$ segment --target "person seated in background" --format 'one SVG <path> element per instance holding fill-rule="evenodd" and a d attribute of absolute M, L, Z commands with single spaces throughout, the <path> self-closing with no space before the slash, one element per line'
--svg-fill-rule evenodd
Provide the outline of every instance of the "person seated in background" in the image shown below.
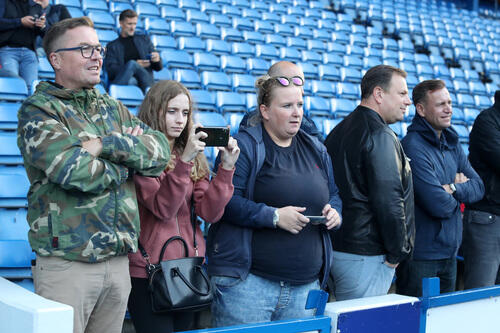
<path fill-rule="evenodd" d="M 216 288 L 212 309 L 212 324 L 216 327 L 312 316 L 314 310 L 304 310 L 309 290 L 325 287 L 330 269 L 331 255 L 331 242 L 328 230 L 341 224 L 341 202 L 333 176 L 332 164 L 324 146 L 318 139 L 309 135 L 300 129 L 303 113 L 303 78 L 296 76 L 292 77 L 264 75 L 257 80 L 259 121 L 255 125 L 242 129 L 235 135 L 241 150 L 234 177 L 234 194 L 227 206 L 220 222 L 210 227 L 207 240 L 208 271 Z M 216 168 L 221 166 L 219 157 L 216 162 Z M 313 220 L 307 216 L 320 216 Z"/>
<path fill-rule="evenodd" d="M 66 7 L 62 4 L 50 4 L 48 0 L 33 0 L 37 3 L 42 7 L 42 15 L 45 15 L 46 23 L 46 29 L 48 29 L 54 24 L 64 19 L 71 18 L 70 14 Z M 43 51 L 42 40 L 41 36 L 38 36 L 36 42 L 36 49 L 38 56 L 45 56 L 45 52 Z"/>
<path fill-rule="evenodd" d="M 193 245 L 193 227 L 191 223 L 191 206 L 195 206 L 195 213 L 209 223 L 216 222 L 221 218 L 225 206 L 232 196 L 234 188 L 232 182 L 235 163 L 239 155 L 239 149 L 235 139 L 230 137 L 228 147 L 220 147 L 222 163 L 216 175 L 209 182 L 210 172 L 206 158 L 203 153 L 206 144 L 200 140 L 208 136 L 203 130 L 195 134 L 195 129 L 201 126 L 193 124 L 193 100 L 188 90 L 179 82 L 169 80 L 159 82 L 152 86 L 141 105 L 138 117 L 153 129 L 161 131 L 166 135 L 172 154 L 166 169 L 159 178 L 134 176 L 140 215 L 141 231 L 139 241 L 155 264 L 163 245 L 172 236 L 181 236 L 186 241 L 190 256 L 205 256 L 205 243 L 200 226 L 196 227 L 197 250 Z M 129 254 L 132 288 L 128 303 L 128 308 L 137 333 L 184 331 L 195 328 L 195 313 L 190 311 L 158 314 L 153 313 L 149 295 L 147 274 L 145 268 L 147 264 L 141 253 Z M 163 259 L 176 259 L 183 256 L 184 252 L 180 240 L 168 245 Z"/>
<path fill-rule="evenodd" d="M 28 88 L 29 93 L 33 92 L 32 85 L 33 81 L 38 79 L 38 60 L 35 51 L 35 45 L 36 37 L 44 34 L 46 27 L 46 18 L 41 6 L 32 0 L 0 0 L 0 64 L 4 72 L 4 76 L 18 76 L 24 79 Z"/>
<path fill-rule="evenodd" d="M 278 61 L 271 66 L 268 70 L 267 74 L 270 76 L 278 76 L 293 77 L 297 76 L 301 78 L 304 83 L 305 81 L 304 74 L 301 68 L 295 64 L 291 62 L 287 61 Z M 317 128 L 314 122 L 304 114 L 302 118 L 301 127 L 305 132 L 309 134 L 318 138 L 322 143 L 323 139 L 323 135 Z M 260 111 L 256 110 L 251 112 L 247 112 L 242 119 L 240 123 L 240 128 L 248 127 L 252 125 L 255 125 L 254 120 L 259 118 L 259 112 Z"/>
<path fill-rule="evenodd" d="M 162 69 L 163 65 L 159 53 L 155 49 L 151 41 L 147 35 L 135 34 L 138 17 L 137 13 L 133 10 L 127 9 L 120 13 L 119 22 L 121 30 L 118 38 L 112 41 L 107 44 L 107 54 L 104 62 L 104 66 L 108 76 L 109 84 L 126 85 L 138 85 L 144 93 L 154 82 L 152 70 L 157 71 Z"/>

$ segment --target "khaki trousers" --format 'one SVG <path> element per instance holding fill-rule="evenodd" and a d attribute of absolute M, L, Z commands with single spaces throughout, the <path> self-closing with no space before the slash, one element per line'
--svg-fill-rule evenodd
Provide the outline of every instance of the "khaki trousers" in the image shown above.
<path fill-rule="evenodd" d="M 72 306 L 74 310 L 74 333 L 121 333 L 128 298 L 131 289 L 128 256 L 115 257 L 100 263 L 86 263 L 66 260 L 58 257 L 47 257 L 37 256 L 36 265 L 33 269 L 35 292 L 48 299 Z"/>

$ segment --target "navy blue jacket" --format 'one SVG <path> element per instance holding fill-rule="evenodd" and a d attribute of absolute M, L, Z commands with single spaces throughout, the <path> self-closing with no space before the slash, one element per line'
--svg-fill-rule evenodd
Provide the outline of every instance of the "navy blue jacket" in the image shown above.
<path fill-rule="evenodd" d="M 461 243 L 462 237 L 462 223 L 460 207 L 460 202 L 471 203 L 480 200 L 484 193 L 483 182 L 471 166 L 458 140 L 458 135 L 451 127 L 443 130 L 440 138 L 428 122 L 417 113 L 408 129 L 408 133 L 402 141 L 403 148 L 409 158 L 413 177 L 415 201 L 415 215 L 416 233 L 413 260 L 428 260 L 447 259 L 455 256 Z M 442 185 L 454 183 L 456 173 L 464 173 L 470 180 L 460 184 L 455 184 L 456 192 L 452 195 L 446 192 Z"/>
<path fill-rule="evenodd" d="M 106 49 L 107 49 L 104 64 L 110 82 L 114 80 L 118 73 L 124 69 L 125 63 L 125 50 L 122 43 L 121 43 L 118 38 L 107 44 Z M 133 40 L 139 54 L 139 59 L 146 59 L 148 55 L 155 51 L 156 51 L 148 36 L 139 34 L 134 34 Z M 145 69 L 152 75 L 152 70 L 158 71 L 162 69 L 163 65 L 161 60 L 158 62 L 152 62 L 150 67 Z"/>
<path fill-rule="evenodd" d="M 210 275 L 219 275 L 235 277 L 245 279 L 249 272 L 252 261 L 251 255 L 252 251 L 251 246 L 253 229 L 260 228 L 273 228 L 273 216 L 275 208 L 253 201 L 254 188 L 257 175 L 265 160 L 265 147 L 262 136 L 262 126 L 259 125 L 242 129 L 235 136 L 241 151 L 233 179 L 234 193 L 232 198 L 226 207 L 222 220 L 210 226 L 207 241 L 208 271 Z M 325 147 L 315 138 L 300 130 L 297 135 L 309 140 L 316 146 L 322 157 L 322 168 L 326 171 L 329 181 L 330 199 L 329 204 L 340 213 L 342 209 L 342 205 L 334 179 L 331 161 Z M 329 234 L 326 230 L 322 233 L 324 254 L 323 277 L 320 282 L 323 289 L 326 285 L 326 280 L 330 270 L 332 258 L 331 254 L 332 250 Z M 216 162 L 216 169 L 220 161 L 219 157 Z"/>
<path fill-rule="evenodd" d="M 6 4 L 7 0 L 0 0 L 0 46 L 3 46 L 17 28 L 18 29 L 22 27 L 21 18 L 28 15 L 42 15 L 42 7 L 38 4 L 31 0 L 28 1 L 30 9 L 29 9 L 28 13 L 19 14 L 9 13 L 6 10 Z M 43 35 L 47 29 L 48 28 L 42 29 L 37 28 L 33 30 L 34 34 L 33 37 L 33 41 L 32 50 L 35 50 L 35 35 Z"/>

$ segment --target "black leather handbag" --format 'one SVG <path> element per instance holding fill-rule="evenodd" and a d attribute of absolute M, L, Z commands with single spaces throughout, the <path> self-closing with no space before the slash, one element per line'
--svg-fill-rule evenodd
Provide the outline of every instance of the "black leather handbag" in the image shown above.
<path fill-rule="evenodd" d="M 204 258 L 199 256 L 193 257 L 188 257 L 188 247 L 186 242 L 181 236 L 175 236 L 168 239 L 164 244 L 161 250 L 158 264 L 151 264 L 147 253 L 139 242 L 139 250 L 147 262 L 146 269 L 148 275 L 149 285 L 149 289 L 152 305 L 152 312 L 157 313 L 180 311 L 196 311 L 201 310 L 210 305 L 213 299 L 212 288 L 210 281 L 202 266 Z M 178 241 L 182 242 L 185 253 L 185 257 L 171 260 L 162 260 L 165 251 L 168 245 L 174 241 Z M 193 237 L 194 248 L 197 249 L 196 236 L 196 217 L 192 211 Z"/>

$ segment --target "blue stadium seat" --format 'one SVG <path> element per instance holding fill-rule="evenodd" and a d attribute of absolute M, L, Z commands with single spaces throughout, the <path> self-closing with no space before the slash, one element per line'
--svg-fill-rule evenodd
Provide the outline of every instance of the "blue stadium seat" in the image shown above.
<path fill-rule="evenodd" d="M 227 15 L 217 14 L 211 14 L 210 17 L 210 23 L 220 28 L 223 27 L 230 27 L 232 26 L 232 22 L 229 17 L 225 16 Z"/>
<path fill-rule="evenodd" d="M 223 55 L 220 58 L 220 69 L 227 73 L 239 73 L 243 74 L 246 73 L 246 64 L 245 60 L 237 56 Z"/>
<path fill-rule="evenodd" d="M 216 104 L 218 109 L 220 113 L 231 112 L 240 112 L 244 113 L 246 110 L 246 104 L 243 95 L 235 92 L 231 92 L 219 91 L 216 95 Z"/>
<path fill-rule="evenodd" d="M 399 63 L 400 65 L 399 67 L 407 72 L 407 73 L 415 75 L 417 74 L 417 71 L 416 67 L 413 62 L 409 61 L 404 61 Z"/>
<path fill-rule="evenodd" d="M 294 36 L 294 32 L 291 26 L 286 24 L 276 23 L 274 25 L 274 33 L 278 34 L 286 38 L 287 37 L 292 37 Z"/>
<path fill-rule="evenodd" d="M 105 45 L 110 42 L 118 38 L 118 34 L 115 31 L 106 29 L 96 29 L 96 30 L 98 37 L 99 40 L 102 45 Z"/>
<path fill-rule="evenodd" d="M 313 80 L 319 79 L 319 76 L 317 67 L 311 63 L 305 62 L 298 62 L 300 63 L 296 63 L 303 71 L 304 75 L 306 79 L 315 79 Z"/>
<path fill-rule="evenodd" d="M 252 20 L 248 18 L 244 17 L 233 17 L 232 20 L 232 27 L 240 31 L 248 30 L 249 31 L 253 31 L 254 29 L 254 24 Z"/>
<path fill-rule="evenodd" d="M 366 37 L 362 35 L 352 34 L 350 36 L 350 44 L 353 45 L 355 45 L 364 48 L 368 46 L 368 43 Z"/>
<path fill-rule="evenodd" d="M 342 120 L 342 118 L 338 118 L 340 119 L 324 119 L 323 122 L 322 130 L 325 137 L 333 130 L 335 126 L 339 124 Z"/>
<path fill-rule="evenodd" d="M 316 21 L 321 19 L 322 17 L 322 15 L 323 9 L 313 8 L 306 8 L 305 11 L 305 17 L 312 19 L 313 19 Z"/>
<path fill-rule="evenodd" d="M 318 67 L 317 65 L 319 78 L 320 80 L 335 81 L 340 81 L 340 72 L 338 68 L 334 66 L 328 65 L 319 65 Z"/>
<path fill-rule="evenodd" d="M 0 77 L 0 100 L 11 101 L 22 101 L 28 97 L 28 90 L 26 84 L 24 80 L 20 78 L 10 77 Z"/>
<path fill-rule="evenodd" d="M 206 71 L 201 74 L 202 84 L 205 90 L 214 90 L 231 91 L 231 80 L 229 76 L 223 72 L 208 72 Z"/>
<path fill-rule="evenodd" d="M 233 135 L 237 133 L 239 128 L 240 123 L 243 117 L 244 117 L 244 113 L 242 112 L 228 112 L 224 114 L 224 117 L 230 126 L 230 131 L 231 135 Z"/>
<path fill-rule="evenodd" d="M 136 11 L 139 17 L 161 17 L 160 12 L 158 7 L 154 4 L 141 2 L 138 2 L 134 4 L 135 11 Z"/>
<path fill-rule="evenodd" d="M 27 207 L 27 195 L 30 185 L 24 167 L 18 166 L 1 166 L 0 169 L 0 185 L 0 208 L 4 208 Z"/>
<path fill-rule="evenodd" d="M 293 47 L 299 50 L 303 50 L 307 49 L 307 44 L 305 40 L 301 38 L 297 37 L 288 37 L 286 38 L 287 42 L 287 46 L 289 47 Z"/>
<path fill-rule="evenodd" d="M 369 48 L 380 49 L 384 48 L 383 47 L 383 45 L 382 38 L 375 36 L 368 36 L 366 40 Z"/>
<path fill-rule="evenodd" d="M 197 9 L 199 8 L 199 4 L 198 1 L 194 0 L 178 0 L 178 6 L 179 8 L 183 8 L 185 10 L 193 9 Z"/>
<path fill-rule="evenodd" d="M 302 26 L 295 26 L 294 29 L 294 35 L 303 39 L 305 39 L 305 40 L 314 38 L 314 34 L 312 29 L 308 27 Z"/>
<path fill-rule="evenodd" d="M 302 51 L 301 52 L 302 58 L 302 62 L 305 62 L 310 63 L 315 65 L 319 65 L 323 63 L 323 58 L 321 54 L 313 51 L 308 51 L 304 50 Z"/>
<path fill-rule="evenodd" d="M 245 99 L 246 103 L 247 111 L 250 112 L 254 111 L 256 109 L 257 105 L 257 97 L 256 93 L 246 93 Z"/>
<path fill-rule="evenodd" d="M 115 28 L 115 20 L 111 14 L 103 11 L 89 10 L 87 16 L 93 21 L 94 25 L 95 28 L 104 29 L 111 29 L 111 30 Z"/>
<path fill-rule="evenodd" d="M 160 7 L 160 14 L 162 18 L 169 22 L 174 21 L 185 21 L 186 17 L 185 13 L 182 9 L 178 8 L 170 7 Z"/>
<path fill-rule="evenodd" d="M 311 84 L 312 88 L 312 93 L 316 96 L 324 97 L 326 98 L 330 98 L 335 97 L 336 93 L 336 84 L 330 81 L 328 81 L 312 80 Z"/>
<path fill-rule="evenodd" d="M 182 36 L 177 39 L 177 43 L 178 49 L 183 50 L 189 53 L 204 51 L 206 47 L 205 41 L 198 37 L 190 37 Z"/>
<path fill-rule="evenodd" d="M 242 8 L 242 13 L 241 11 L 242 17 L 247 18 L 253 21 L 254 20 L 260 20 L 261 18 L 261 14 L 258 10 L 251 8 Z"/>
<path fill-rule="evenodd" d="M 304 109 L 309 115 L 314 116 L 320 115 L 329 116 L 330 114 L 330 104 L 328 99 L 326 98 L 315 96 L 306 96 L 304 99 Z"/>
<path fill-rule="evenodd" d="M 81 0 L 81 7 L 83 11 L 88 13 L 89 10 L 109 12 L 109 8 L 106 1 L 102 0 Z"/>
<path fill-rule="evenodd" d="M 364 48 L 354 45 L 348 45 L 346 49 L 347 50 L 347 54 L 351 56 L 357 56 L 360 58 L 362 58 L 364 54 Z"/>
<path fill-rule="evenodd" d="M 165 35 L 169 34 L 169 26 L 165 20 L 166 19 L 155 17 L 146 17 L 144 21 L 145 29 L 148 33 L 150 35 L 156 34 L 161 35 Z"/>
<path fill-rule="evenodd" d="M 186 20 L 192 24 L 200 23 L 204 23 L 209 24 L 210 20 L 209 16 L 205 13 L 201 11 L 193 9 L 187 9 L 185 13 L 186 15 Z"/>
<path fill-rule="evenodd" d="M 361 98 L 361 94 L 359 84 L 357 84 L 349 82 L 338 82 L 337 85 L 337 92 L 338 96 L 342 96 L 344 98 L 356 100 L 360 98 Z"/>
<path fill-rule="evenodd" d="M 465 123 L 469 126 L 473 125 L 474 122 L 476 118 L 479 114 L 480 113 L 478 110 L 470 108 L 466 108 L 463 110 Z"/>
<path fill-rule="evenodd" d="M 434 65 L 434 71 L 436 78 L 442 79 L 443 78 L 451 79 L 451 75 L 449 69 L 444 65 L 436 64 L 438 65 Z"/>
<path fill-rule="evenodd" d="M 462 125 L 452 124 L 452 126 L 455 130 L 457 133 L 459 137 L 459 141 L 461 142 L 468 143 L 469 137 L 469 132 L 466 126 L 464 125 Z"/>
<path fill-rule="evenodd" d="M 210 92 L 205 90 L 190 90 L 190 92 L 193 98 L 194 103 L 195 101 L 195 106 L 197 110 L 216 111 L 215 99 L 214 95 Z"/>
<path fill-rule="evenodd" d="M 329 32 L 326 30 L 321 28 L 319 29 L 313 29 L 313 36 L 314 40 L 316 40 L 324 42 L 328 42 L 331 40 L 331 36 Z M 323 48 L 323 52 L 324 50 L 326 48 Z"/>
<path fill-rule="evenodd" d="M 484 95 L 476 95 L 478 96 L 474 96 L 475 104 L 478 109 L 481 110 L 488 108 L 492 105 L 492 101 L 491 100 L 488 96 Z"/>
<path fill-rule="evenodd" d="M 193 64 L 192 56 L 185 51 L 179 50 L 161 50 L 161 56 L 164 66 L 170 69 L 173 68 L 188 68 L 192 69 L 193 67 L 192 62 Z"/>
<path fill-rule="evenodd" d="M 20 107 L 22 103 L 14 103 L 0 102 L 0 130 L 13 130 L 17 129 L 17 125 L 18 121 L 17 114 Z"/>
<path fill-rule="evenodd" d="M 2 208 L 0 211 L 0 276 L 12 279 L 18 279 L 31 278 L 31 260 L 35 259 L 35 256 L 28 241 L 28 236 L 29 226 L 26 219 L 27 213 L 26 209 L 22 208 L 16 209 L 8 209 Z"/>
<path fill-rule="evenodd" d="M 255 53 L 255 46 L 245 42 L 234 42 L 236 43 L 232 43 L 231 48 L 232 46 L 232 53 L 235 55 L 246 59 L 247 58 L 253 57 Z"/>
<path fill-rule="evenodd" d="M 425 75 L 434 76 L 434 71 L 430 65 L 421 63 L 416 65 L 418 75 Z"/>
<path fill-rule="evenodd" d="M 255 31 L 265 34 L 270 34 L 274 33 L 274 27 L 272 23 L 268 21 L 262 20 L 258 20 L 254 22 L 255 27 Z"/>
<path fill-rule="evenodd" d="M 418 78 L 414 75 L 412 74 L 408 74 L 406 79 L 407 85 L 409 89 L 413 89 L 419 82 Z"/>
<path fill-rule="evenodd" d="M 384 59 L 388 59 L 399 60 L 399 56 L 398 52 L 397 52 L 393 50 L 384 50 L 386 49 L 382 50 L 382 56 Z"/>
<path fill-rule="evenodd" d="M 111 14 L 118 15 L 123 11 L 129 9 L 133 10 L 133 8 L 131 4 L 127 2 L 122 2 L 110 1 L 109 4 L 109 11 Z"/>
<path fill-rule="evenodd" d="M 320 19 L 317 23 L 317 28 L 326 32 L 330 34 L 331 32 L 335 31 L 335 26 L 333 22 L 335 22 L 335 20 L 324 19 Z"/>
<path fill-rule="evenodd" d="M 5 165 L 17 164 L 22 165 L 23 161 L 21 154 L 17 145 L 17 131 L 0 131 L 0 164 Z"/>
<path fill-rule="evenodd" d="M 281 47 L 280 50 L 280 59 L 290 61 L 295 63 L 301 61 L 302 59 L 301 53 L 295 48 L 291 47 Z"/>
<path fill-rule="evenodd" d="M 382 43 L 383 41 L 383 48 L 388 50 L 399 51 L 399 47 L 397 43 L 394 39 L 387 38 L 383 38 Z"/>
<path fill-rule="evenodd" d="M 277 13 L 265 11 L 262 14 L 262 21 L 268 22 L 272 24 L 277 24 L 281 23 L 281 15 Z"/>
<path fill-rule="evenodd" d="M 341 81 L 344 82 L 351 82 L 360 84 L 359 83 L 361 82 L 362 76 L 361 70 L 355 67 L 342 67 L 340 70 Z"/>
<path fill-rule="evenodd" d="M 68 11 L 70 14 L 72 18 L 81 17 L 85 16 L 84 12 L 79 8 L 71 7 L 67 7 Z M 79 1 L 78 2 L 79 4 Z"/>
<path fill-rule="evenodd" d="M 346 68 L 352 69 L 356 69 L 361 70 L 363 67 L 363 62 L 362 57 L 355 55 L 345 55 L 343 58 L 343 66 Z"/>
<path fill-rule="evenodd" d="M 164 80 L 170 80 L 172 79 L 172 75 L 170 71 L 166 68 L 165 67 L 158 71 L 153 71 L 153 76 L 155 81 Z"/>
<path fill-rule="evenodd" d="M 271 65 L 269 61 L 259 58 L 248 58 L 247 61 L 247 70 L 249 74 L 254 75 L 261 75 L 266 74 L 268 69 Z"/>
<path fill-rule="evenodd" d="M 472 69 L 463 69 L 464 73 L 465 76 L 468 81 L 480 81 L 480 77 L 477 71 Z"/>
<path fill-rule="evenodd" d="M 323 63 L 326 65 L 330 66 L 341 67 L 343 64 L 343 57 L 342 57 L 336 53 L 331 52 L 329 53 L 323 53 Z"/>
<path fill-rule="evenodd" d="M 184 85 L 189 89 L 201 89 L 201 80 L 199 75 L 196 71 L 189 69 L 175 69 L 173 72 L 173 79 L 180 82 Z"/>
<path fill-rule="evenodd" d="M 215 14 L 221 14 L 221 7 L 223 6 L 218 3 L 215 3 L 207 1 L 201 1 L 200 4 L 200 10 L 204 12 L 208 15 Z"/>
<path fill-rule="evenodd" d="M 221 11 L 222 14 L 225 15 L 230 18 L 235 17 L 241 17 L 241 8 L 239 8 L 235 6 L 229 5 L 223 5 Z"/>
<path fill-rule="evenodd" d="M 261 11 L 266 12 L 268 12 L 269 8 L 269 4 L 266 2 L 255 0 L 251 0 L 250 2 L 251 8 Z"/>
<path fill-rule="evenodd" d="M 213 127 L 215 126 L 220 127 L 224 127 L 228 125 L 226 120 L 221 114 L 213 112 L 195 112 L 194 115 L 195 121 L 200 123 L 204 126 L 209 127 Z"/>
<path fill-rule="evenodd" d="M 459 93 L 464 94 L 462 93 L 468 94 L 469 92 L 469 86 L 464 80 L 456 79 L 454 80 L 453 81 L 453 86 L 455 93 Z"/>
<path fill-rule="evenodd" d="M 205 52 L 197 52 L 193 54 L 193 63 L 194 67 L 199 71 L 197 72 L 208 71 L 219 71 L 220 69 L 220 58 L 216 55 L 211 53 Z"/>
<path fill-rule="evenodd" d="M 453 107 L 453 111 L 452 118 L 451 120 L 453 124 L 459 124 L 466 125 L 465 115 L 464 114 L 463 110 L 458 107 Z"/>
<path fill-rule="evenodd" d="M 243 37 L 246 42 L 252 44 L 263 44 L 265 39 L 265 37 L 262 33 L 255 31 L 243 31 Z"/>
<path fill-rule="evenodd" d="M 176 50 L 177 48 L 177 43 L 175 39 L 173 37 L 165 35 L 151 35 L 150 38 L 156 50 L 160 52 L 164 50 Z"/>
<path fill-rule="evenodd" d="M 144 1 L 147 2 L 151 2 L 155 3 L 159 6 L 165 7 L 176 8 L 177 8 L 178 4 L 178 1 L 176 0 L 158 0 L 154 1 Z M 137 1 L 139 0 L 134 0 L 131 2 Z M 119 0 L 122 1 L 127 1 L 125 0 Z"/>
<path fill-rule="evenodd" d="M 470 95 L 469 94 L 457 93 L 456 96 L 457 98 L 457 102 L 460 107 L 467 108 L 473 108 L 475 107 L 475 103 L 474 98 Z"/>
<path fill-rule="evenodd" d="M 234 28 L 226 27 L 221 27 L 221 39 L 230 42 L 240 42 L 244 41 L 244 39 L 242 33 L 238 30 Z"/>
<path fill-rule="evenodd" d="M 81 4 L 80 0 L 54 0 L 54 4 L 61 4 L 65 6 L 69 9 L 70 8 L 81 8 Z"/>
<path fill-rule="evenodd" d="M 279 55 L 279 51 L 275 46 L 271 45 L 267 45 L 265 44 L 263 45 L 256 45 L 256 51 L 255 56 L 263 59 L 270 60 L 279 59 L 280 53 Z"/>
<path fill-rule="evenodd" d="M 197 36 L 203 39 L 219 39 L 220 35 L 220 29 L 215 25 L 208 23 L 197 23 L 196 26 L 196 36 Z"/>
<path fill-rule="evenodd" d="M 46 57 L 39 57 L 38 60 L 39 60 L 38 65 L 38 75 L 39 79 L 53 79 L 55 78 L 55 74 L 53 69 L 50 63 Z"/>
<path fill-rule="evenodd" d="M 317 27 L 317 24 L 315 20 L 311 18 L 307 17 L 301 17 L 299 22 L 300 26 L 307 27 L 311 29 L 313 29 Z"/>
<path fill-rule="evenodd" d="M 232 53 L 231 44 L 228 42 L 223 40 L 217 39 L 209 39 L 207 40 L 206 41 L 206 51 L 212 53 L 216 55 L 221 55 L 228 54 L 228 55 Z"/>
<path fill-rule="evenodd" d="M 332 98 L 331 100 L 330 98 L 331 109 L 331 113 L 336 117 L 345 117 L 354 110 L 357 106 L 356 102 L 350 99 L 340 98 Z"/>
<path fill-rule="evenodd" d="M 278 34 L 272 33 L 270 33 L 265 36 L 265 42 L 266 44 L 270 44 L 276 47 L 285 47 L 286 45 L 286 39 L 282 36 Z"/>
<path fill-rule="evenodd" d="M 195 28 L 191 23 L 183 21 L 171 21 L 170 23 L 170 27 L 171 35 L 175 37 L 186 36 L 195 36 Z"/>
<path fill-rule="evenodd" d="M 271 3 L 269 6 L 269 11 L 271 12 L 278 13 L 282 15 L 287 13 L 288 9 L 288 7 L 280 3 Z"/>
<path fill-rule="evenodd" d="M 255 86 L 254 88 L 255 82 L 256 80 L 254 76 L 246 74 L 233 74 L 232 77 L 232 87 L 233 91 L 240 93 L 250 93 L 255 92 Z"/>
<path fill-rule="evenodd" d="M 142 102 L 144 95 L 140 88 L 136 86 L 130 85 L 119 85 L 111 84 L 109 88 L 109 95 L 119 100 L 126 106 L 135 107 L 139 106 Z"/>
<path fill-rule="evenodd" d="M 449 69 L 451 76 L 451 78 L 455 80 L 456 79 L 463 80 L 467 79 L 465 77 L 465 74 L 462 69 L 458 68 L 451 68 Z"/>
<path fill-rule="evenodd" d="M 469 80 L 469 84 L 470 92 L 472 95 L 488 95 L 485 85 L 480 81 L 473 81 Z"/>

